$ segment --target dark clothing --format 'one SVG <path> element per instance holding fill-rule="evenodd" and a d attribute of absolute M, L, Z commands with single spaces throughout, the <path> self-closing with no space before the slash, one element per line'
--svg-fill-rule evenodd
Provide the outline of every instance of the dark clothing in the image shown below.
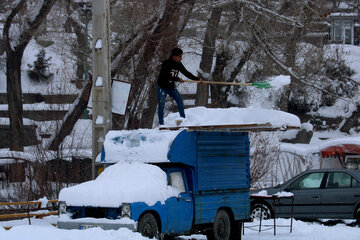
<path fill-rule="evenodd" d="M 167 95 L 168 95 L 174 99 L 177 104 L 179 113 L 182 118 L 185 118 L 185 115 L 183 102 L 182 98 L 180 94 L 176 88 L 174 88 L 171 90 L 166 90 L 159 87 L 157 87 L 158 103 L 158 112 L 159 124 L 162 125 L 164 124 L 164 118 L 163 120 L 164 110 L 165 104 Z"/>
<path fill-rule="evenodd" d="M 157 82 L 158 86 L 163 89 L 168 90 L 172 90 L 175 86 L 175 81 L 179 82 L 179 78 L 178 76 L 180 71 L 184 76 L 192 80 L 197 80 L 201 79 L 197 77 L 187 71 L 181 62 L 176 62 L 171 58 L 169 59 L 168 59 L 163 62 Z"/>

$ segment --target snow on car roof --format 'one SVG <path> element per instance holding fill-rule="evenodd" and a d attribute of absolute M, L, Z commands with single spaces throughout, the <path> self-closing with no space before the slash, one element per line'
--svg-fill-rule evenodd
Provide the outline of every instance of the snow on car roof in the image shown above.
<path fill-rule="evenodd" d="M 177 196 L 180 192 L 167 185 L 167 178 L 166 173 L 157 166 L 148 164 L 128 164 L 118 163 L 108 167 L 94 180 L 82 183 L 78 185 L 62 189 L 59 195 L 59 201 L 65 201 L 67 205 L 76 206 L 84 206 L 119 207 L 123 203 L 144 202 L 150 206 L 154 205 L 158 201 L 164 203 L 165 200 L 172 196 Z"/>

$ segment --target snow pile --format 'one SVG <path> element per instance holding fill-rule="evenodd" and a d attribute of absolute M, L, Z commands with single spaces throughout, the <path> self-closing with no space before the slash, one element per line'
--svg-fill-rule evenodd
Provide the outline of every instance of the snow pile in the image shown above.
<path fill-rule="evenodd" d="M 176 196 L 180 193 L 167 185 L 167 178 L 166 173 L 156 166 L 147 164 L 122 164 L 118 163 L 107 168 L 96 180 L 86 182 L 69 188 L 62 189 L 59 195 L 59 201 L 66 201 L 67 205 L 78 206 L 90 206 L 113 207 L 119 207 L 123 203 L 144 202 L 150 206 L 154 205 L 158 201 L 164 203 L 165 200 L 172 196 Z"/>
<path fill-rule="evenodd" d="M 272 195 L 280 198 L 283 197 L 292 197 L 295 195 L 291 192 L 290 192 L 280 191 L 282 192 L 278 192 Z"/>
<path fill-rule="evenodd" d="M 291 79 L 290 76 L 286 75 L 278 75 L 280 76 L 275 76 L 268 79 L 268 80 L 270 83 L 271 87 L 276 89 L 281 88 L 290 84 L 291 83 Z"/>
<path fill-rule="evenodd" d="M 9 230 L 5 230 L 2 228 L 0 228 L 0 239 L 4 239 L 21 240 L 25 239 L 32 240 L 73 240 L 78 239 L 97 240 L 101 239 L 112 240 L 118 239 L 125 240 L 148 240 L 149 238 L 144 237 L 139 233 L 135 233 L 130 230 L 125 228 L 121 228 L 115 231 L 106 231 L 99 228 L 95 228 L 84 230 L 68 230 L 58 229 L 55 227 L 50 225 L 48 226 L 36 226 L 30 225 L 28 226 L 17 226 Z"/>
<path fill-rule="evenodd" d="M 196 107 L 194 108 L 185 109 L 186 118 L 180 126 L 196 126 L 219 125 L 232 125 L 255 124 L 270 124 L 274 128 L 279 128 L 289 126 L 293 126 L 300 127 L 300 119 L 295 115 L 285 112 L 271 109 L 253 108 L 238 108 L 234 107 L 225 109 L 215 108 Z M 176 126 L 176 120 L 180 118 L 178 113 L 171 113 L 164 119 L 165 127 L 170 126 Z"/>
<path fill-rule="evenodd" d="M 306 156 L 310 154 L 319 153 L 319 147 L 318 145 L 302 144 L 281 143 L 280 146 L 280 152 L 284 152 L 291 153 L 303 156 Z"/>
<path fill-rule="evenodd" d="M 275 193 L 276 194 L 268 195 L 267 190 L 262 190 L 256 193 L 251 194 L 251 196 L 268 197 L 280 197 L 278 198 L 285 197 L 292 197 L 295 195 L 291 192 L 287 192 L 283 191 Z"/>
<path fill-rule="evenodd" d="M 251 194 L 251 196 L 259 196 L 268 197 L 269 196 L 267 192 L 267 190 L 262 190 L 256 193 Z"/>

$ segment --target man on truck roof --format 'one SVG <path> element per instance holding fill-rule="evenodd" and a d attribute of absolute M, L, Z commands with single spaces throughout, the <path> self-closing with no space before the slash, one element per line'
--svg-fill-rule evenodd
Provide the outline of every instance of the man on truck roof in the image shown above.
<path fill-rule="evenodd" d="M 183 51 L 179 48 L 172 49 L 170 58 L 164 61 L 162 64 L 159 76 L 157 82 L 158 107 L 158 111 L 159 125 L 164 125 L 164 108 L 167 95 L 173 98 L 177 104 L 180 116 L 180 117 L 185 118 L 185 114 L 183 102 L 182 98 L 175 85 L 175 82 L 184 83 L 183 79 L 178 76 L 180 72 L 188 78 L 192 80 L 199 80 L 202 82 L 201 78 L 195 76 L 186 69 L 181 62 L 182 58 Z"/>

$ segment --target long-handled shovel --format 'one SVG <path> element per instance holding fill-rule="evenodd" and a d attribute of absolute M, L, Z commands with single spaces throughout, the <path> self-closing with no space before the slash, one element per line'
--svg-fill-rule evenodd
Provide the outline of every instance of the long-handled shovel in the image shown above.
<path fill-rule="evenodd" d="M 271 86 L 269 82 L 262 82 L 246 83 L 242 83 L 226 82 L 208 81 L 202 81 L 203 85 L 204 84 L 211 84 L 228 85 L 233 85 L 250 86 L 255 86 L 253 87 L 264 89 L 271 88 Z M 201 81 L 197 80 L 182 80 L 185 82 L 196 83 L 200 83 Z"/>

